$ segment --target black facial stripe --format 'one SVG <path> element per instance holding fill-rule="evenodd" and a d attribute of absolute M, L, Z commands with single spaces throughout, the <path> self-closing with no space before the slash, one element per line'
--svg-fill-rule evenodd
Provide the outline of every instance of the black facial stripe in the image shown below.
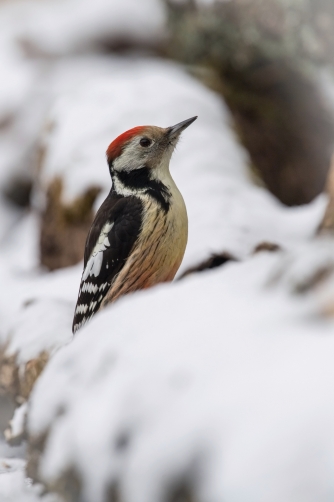
<path fill-rule="evenodd" d="M 128 171 L 114 172 L 114 173 L 122 183 L 125 186 L 129 188 L 134 190 L 139 189 L 143 190 L 154 198 L 161 206 L 166 213 L 169 210 L 170 204 L 169 198 L 170 200 L 171 195 L 167 187 L 161 182 L 157 180 L 152 180 L 150 177 L 150 169 L 146 167 L 142 167 L 144 168 L 137 169 L 127 172 Z"/>
<path fill-rule="evenodd" d="M 147 188 L 151 181 L 150 179 L 149 170 L 147 167 L 143 167 L 143 168 L 131 170 L 132 171 L 121 171 L 115 173 L 120 181 L 126 186 L 130 188 L 139 189 L 143 189 Z"/>

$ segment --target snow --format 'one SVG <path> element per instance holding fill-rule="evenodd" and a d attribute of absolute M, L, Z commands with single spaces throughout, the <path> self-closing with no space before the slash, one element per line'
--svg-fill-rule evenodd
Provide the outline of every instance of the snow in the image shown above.
<path fill-rule="evenodd" d="M 71 330 L 73 314 L 73 304 L 64 300 L 50 299 L 44 299 L 37 300 L 31 300 L 25 308 L 19 313 L 9 331 L 9 342 L 6 351 L 7 355 L 17 354 L 17 364 L 23 368 L 28 361 L 37 357 L 45 350 L 51 357 L 54 352 L 64 345 L 70 342 L 72 338 Z"/>
<path fill-rule="evenodd" d="M 19 436 L 24 433 L 24 426 L 26 418 L 27 412 L 27 402 L 25 402 L 15 410 L 13 417 L 9 424 L 10 426 L 10 433 L 11 438 Z"/>
<path fill-rule="evenodd" d="M 0 247 L 0 283 L 6 285 L 6 289 L 2 289 L 0 307 L 0 338 L 7 339 L 11 330 L 13 338 L 11 344 L 13 351 L 22 348 L 22 354 L 35 354 L 39 351 L 48 350 L 53 346 L 57 346 L 60 341 L 65 341 L 70 334 L 63 333 L 66 327 L 70 327 L 71 310 L 73 314 L 82 271 L 81 265 L 49 273 L 38 268 L 38 252 L 39 224 L 37 215 L 31 213 L 26 215 L 15 226 Z M 40 324 L 35 323 L 37 319 L 43 320 Z M 27 301 L 30 306 L 23 308 Z M 25 331 L 29 325 L 29 334 Z M 49 318 L 52 323 L 48 324 Z"/>
<path fill-rule="evenodd" d="M 63 52 L 78 49 L 89 44 L 122 40 L 129 40 L 133 43 L 144 42 L 151 43 L 161 39 L 164 30 L 165 14 L 162 3 L 156 0 L 146 0 L 139 2 L 135 0 L 115 0 L 111 1 L 101 0 L 91 0 L 83 3 L 77 0 L 73 0 L 65 3 L 53 2 L 53 9 L 48 6 L 45 10 L 45 14 L 38 25 L 31 23 L 27 32 L 28 37 L 45 51 L 45 44 L 47 40 L 47 49 L 51 52 Z M 63 34 L 59 38 L 59 32 Z"/>
<path fill-rule="evenodd" d="M 305 207 L 286 208 L 250 179 L 247 154 L 239 144 L 227 109 L 221 98 L 191 77 L 181 65 L 135 53 L 119 56 L 97 53 L 102 45 L 158 46 L 165 38 L 165 9 L 160 0 L 53 0 L 4 2 L 0 8 L 0 280 L 0 342 L 9 354 L 16 354 L 21 376 L 27 363 L 45 351 L 51 357 L 27 402 L 17 409 L 11 424 L 13 437 L 22 435 L 27 408 L 30 435 L 49 434 L 38 473 L 49 487 L 71 466 L 80 475 L 85 500 L 99 502 L 107 488 L 116 481 L 126 502 L 158 502 L 183 483 L 193 491 L 198 502 L 328 502 L 333 500 L 334 433 L 333 376 L 334 239 L 314 237 L 328 200 L 323 194 Z M 171 161 L 171 172 L 187 204 L 189 220 L 189 241 L 180 274 L 216 252 L 228 251 L 241 261 L 125 297 L 93 318 L 73 339 L 71 325 L 83 264 L 49 273 L 39 267 L 40 215 L 50 183 L 57 176 L 64 181 L 64 202 L 71 202 L 93 185 L 102 188 L 96 209 L 111 186 L 105 156 L 107 146 L 118 134 L 139 124 L 169 126 L 195 115 L 200 118 L 185 131 Z M 6 447 L 0 438 L 0 502 L 55 502 L 55 495 L 43 495 L 43 488 L 25 477 L 25 448 Z M 34 178 L 32 208 L 23 211 L 13 207 L 1 196 L 9 181 L 16 175 Z M 334 107 L 333 78 L 329 71 L 319 72 L 319 85 L 329 106 Z M 280 251 L 253 253 L 255 246 L 264 241 L 280 245 Z"/>
<path fill-rule="evenodd" d="M 261 252 L 241 263 L 230 263 L 218 270 L 200 274 L 170 286 L 164 285 L 148 291 L 128 296 L 96 316 L 67 347 L 56 354 L 33 390 L 29 419 L 29 432 L 34 435 L 50 431 L 41 467 L 41 475 L 45 481 L 52 482 L 71 466 L 82 476 L 86 500 L 101 501 L 105 489 L 114 481 L 118 481 L 124 499 L 130 502 L 163 500 L 165 491 L 183 480 L 190 483 L 199 500 L 255 501 L 330 501 L 334 495 L 332 480 L 334 461 L 334 416 L 333 321 L 320 317 L 317 291 L 307 295 L 293 295 L 282 278 L 270 285 L 267 279 L 275 276 L 286 254 Z M 333 241 L 322 241 L 321 246 L 333 253 Z"/>
<path fill-rule="evenodd" d="M 101 44 L 125 43 L 134 46 L 154 46 L 163 40 L 165 31 L 164 27 L 166 14 L 163 3 L 158 0 L 85 0 L 49 1 L 45 2 L 25 1 L 2 2 L 0 10 L 0 149 L 0 186 L 3 190 L 13 179 L 22 177 L 31 178 L 34 174 L 40 140 L 40 135 L 48 108 L 60 90 L 58 86 L 72 87 L 83 76 L 84 70 L 80 70 L 79 66 L 86 66 L 86 73 L 93 75 L 99 63 L 81 64 L 81 57 L 95 59 L 84 52 L 100 48 Z M 0 239 L 2 239 L 13 222 L 0 193 Z M 64 61 L 58 61 L 33 57 L 42 54 L 66 56 Z M 72 54 L 77 56 L 70 61 L 65 60 Z M 99 55 L 94 58 L 99 61 Z"/>
<path fill-rule="evenodd" d="M 158 0 L 143 0 L 139 2 L 135 0 L 71 0 L 63 1 L 49 0 L 45 2 L 29 1 L 15 2 L 2 6 L 0 18 L 0 26 L 10 40 L 14 40 L 17 45 L 30 52 L 54 55 L 65 55 L 71 52 L 81 52 L 96 48 L 102 44 L 123 41 L 134 44 L 156 43 L 164 36 L 165 12 L 163 3 Z"/>
<path fill-rule="evenodd" d="M 34 77 L 35 66 L 25 61 L 17 47 L 12 42 L 6 34 L 7 29 L 3 26 L 2 32 L 0 36 L 0 69 L 2 77 L 0 87 L 0 123 L 5 121 L 11 117 L 24 104 L 31 87 Z M 0 10 L 0 26 L 2 20 Z"/>
<path fill-rule="evenodd" d="M 325 272 L 328 274 L 334 271 L 334 243 L 332 238 L 324 236 L 316 239 L 310 242 L 304 243 L 297 246 L 284 256 L 280 265 L 280 273 L 277 272 L 284 282 L 288 290 L 292 292 L 304 292 L 312 288 L 315 282 L 321 282 L 321 277 L 320 272 Z"/>
<path fill-rule="evenodd" d="M 0 441 L 0 458 L 16 458 L 23 459 L 25 454 L 26 446 L 27 445 L 23 444 L 14 447 L 7 444 L 1 436 Z"/>
<path fill-rule="evenodd" d="M 9 451 L 12 455 L 12 457 L 18 457 L 24 460 L 25 451 L 17 452 L 15 447 L 23 445 L 23 440 L 26 439 L 26 423 L 28 407 L 28 403 L 26 401 L 15 409 L 12 419 L 8 421 L 8 426 L 4 432 L 4 437 L 7 442 Z M 23 450 L 25 450 L 24 446 L 23 447 Z"/>
<path fill-rule="evenodd" d="M 18 49 L 6 36 L 6 29 L 2 25 L 0 8 L 0 72 L 1 76 L 0 89 L 0 148 L 1 152 L 0 161 L 0 240 L 4 239 L 7 232 L 20 216 L 19 211 L 10 207 L 3 197 L 3 192 L 15 177 L 28 178 L 31 174 L 31 164 L 33 152 L 33 146 L 38 134 L 41 122 L 41 107 L 35 100 L 34 90 L 38 73 L 38 64 L 24 60 Z"/>
<path fill-rule="evenodd" d="M 40 485 L 32 485 L 31 481 L 26 479 L 24 474 L 25 464 L 25 460 L 17 459 L 0 458 L 0 498 L 1 502 L 61 502 L 59 498 L 52 494 L 42 496 L 43 487 Z"/>

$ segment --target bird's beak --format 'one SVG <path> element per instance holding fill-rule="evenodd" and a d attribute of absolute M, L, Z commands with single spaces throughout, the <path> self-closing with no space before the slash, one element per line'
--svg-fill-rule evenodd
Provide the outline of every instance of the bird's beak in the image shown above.
<path fill-rule="evenodd" d="M 167 132 L 169 136 L 172 136 L 176 134 L 179 134 L 195 121 L 197 118 L 197 116 L 193 116 L 195 117 L 190 118 L 179 123 L 173 126 L 167 128 Z"/>

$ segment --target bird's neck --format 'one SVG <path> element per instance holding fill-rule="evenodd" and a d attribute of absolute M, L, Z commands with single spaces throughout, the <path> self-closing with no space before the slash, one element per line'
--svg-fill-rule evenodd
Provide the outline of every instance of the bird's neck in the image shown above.
<path fill-rule="evenodd" d="M 129 171 L 112 171 L 111 174 L 113 185 L 112 191 L 118 195 L 125 196 L 135 196 L 141 198 L 149 196 L 159 204 L 163 210 L 167 212 L 169 209 L 171 201 L 171 191 L 169 185 L 153 177 L 151 169 L 145 166 Z"/>

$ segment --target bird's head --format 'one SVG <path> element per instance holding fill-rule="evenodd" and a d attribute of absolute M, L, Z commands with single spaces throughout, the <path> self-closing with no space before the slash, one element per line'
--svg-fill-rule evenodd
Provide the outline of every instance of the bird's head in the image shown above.
<path fill-rule="evenodd" d="M 162 182 L 169 177 L 169 162 L 174 149 L 179 139 L 181 132 L 197 119 L 197 117 L 193 117 L 170 127 L 164 128 L 153 126 L 142 126 L 136 127 L 125 132 L 116 138 L 109 146 L 106 153 L 111 175 L 114 182 L 120 183 L 126 187 L 130 187 L 137 183 L 137 189 L 144 189 L 145 179 L 150 180 L 157 180 Z"/>

